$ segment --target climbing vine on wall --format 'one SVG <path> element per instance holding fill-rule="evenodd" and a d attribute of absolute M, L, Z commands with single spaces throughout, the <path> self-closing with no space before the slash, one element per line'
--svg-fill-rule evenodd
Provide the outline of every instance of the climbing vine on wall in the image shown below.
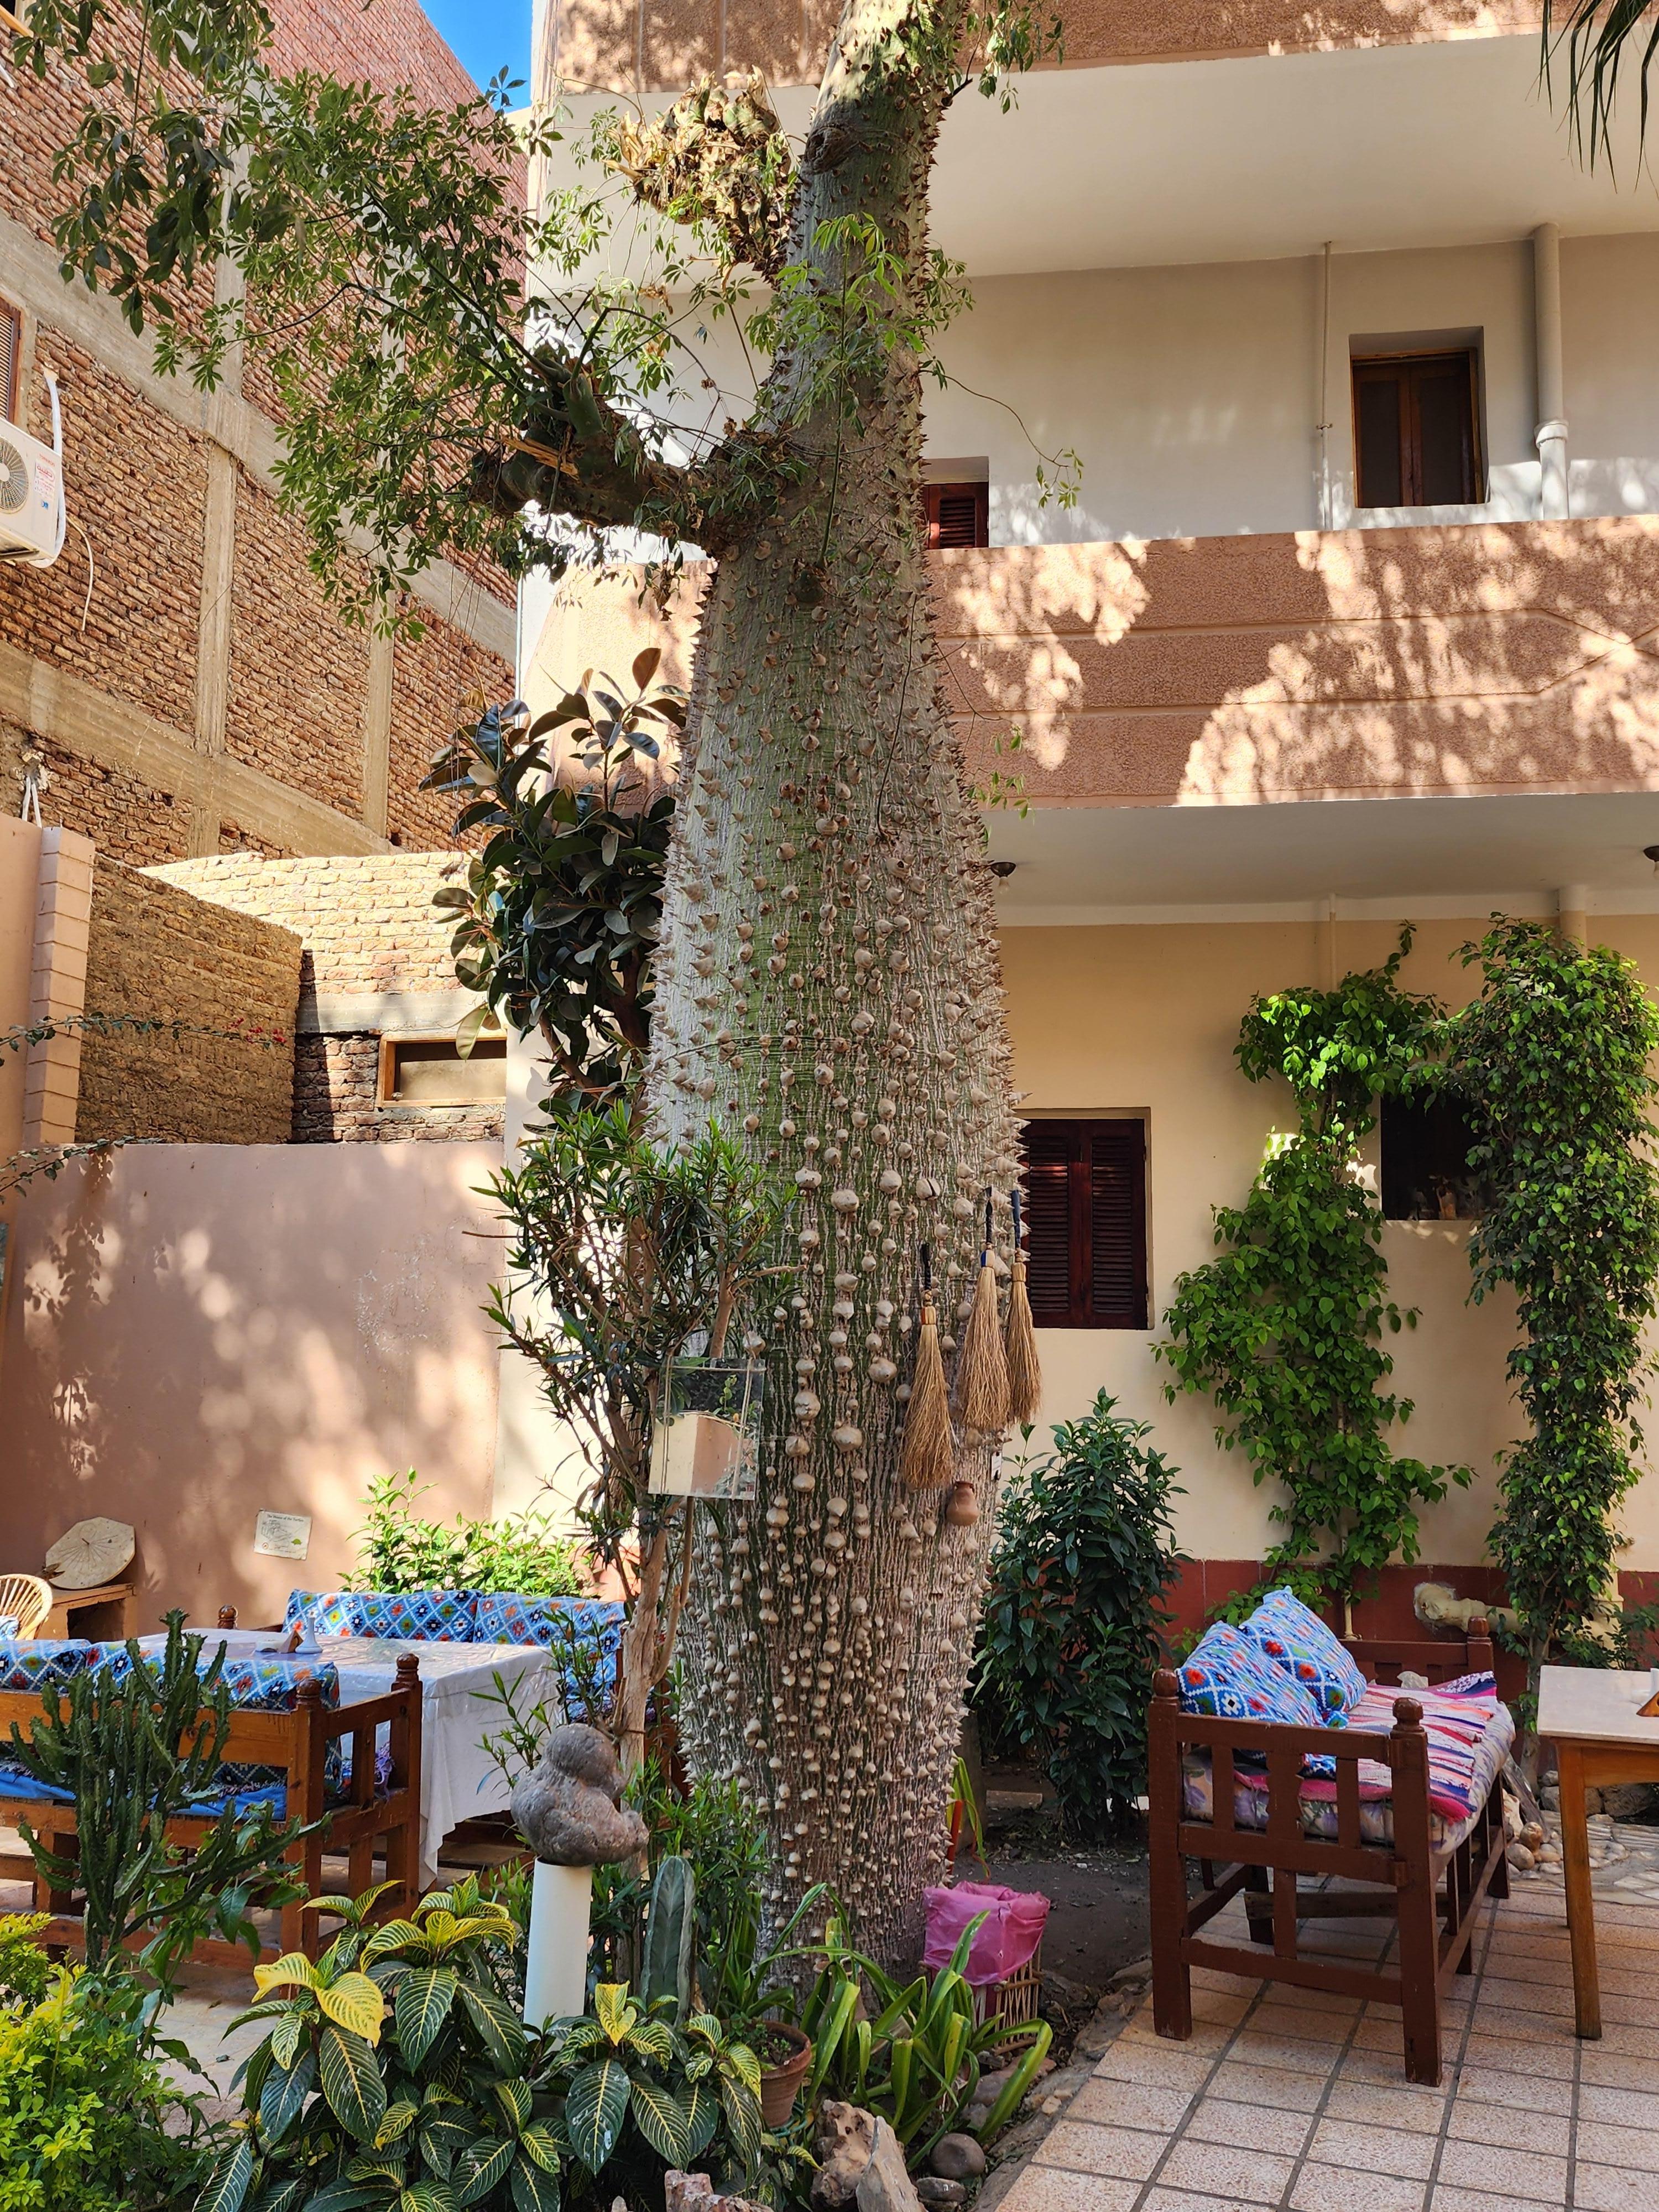
<path fill-rule="evenodd" d="M 1659 1182 L 1648 1109 L 1656 1092 L 1649 1060 L 1659 1047 L 1659 1017 L 1643 993 L 1635 967 L 1606 947 L 1588 950 L 1532 921 L 1501 921 L 1463 958 L 1484 969 L 1484 994 L 1449 1026 L 1448 1069 L 1478 1112 L 1481 1133 L 1470 1160 L 1494 1185 L 1492 1200 L 1470 1243 L 1475 1299 L 1507 1283 L 1518 1296 L 1521 1334 L 1508 1369 L 1534 1433 L 1504 1459 L 1501 1511 L 1490 1540 L 1521 1620 L 1533 1677 L 1554 1645 L 1581 1631 L 1613 1579 L 1616 1504 L 1636 1480 L 1644 1373 L 1643 1323 L 1655 1313 L 1659 1261 Z"/>
<path fill-rule="evenodd" d="M 1344 1603 L 1392 1557 L 1417 1557 L 1417 1510 L 1471 1474 L 1393 1455 L 1387 1432 L 1410 1416 L 1411 1402 L 1382 1387 L 1394 1365 L 1381 1340 L 1418 1318 L 1388 1298 L 1379 1205 L 1358 1178 L 1359 1152 L 1383 1096 L 1406 1094 L 1437 1079 L 1429 1055 L 1441 1012 L 1433 999 L 1402 990 L 1395 979 L 1413 939 L 1408 928 L 1382 967 L 1347 975 L 1334 990 L 1294 989 L 1254 1000 L 1242 1025 L 1236 1056 L 1249 1080 L 1284 1077 L 1296 1098 L 1298 1128 L 1274 1143 L 1243 1207 L 1215 1209 L 1217 1258 L 1178 1279 L 1158 1354 L 1175 1371 L 1165 1394 L 1207 1392 L 1223 1415 L 1217 1441 L 1245 1455 L 1256 1483 L 1273 1479 L 1287 1493 L 1270 1511 L 1283 1534 L 1265 1560 L 1266 1577 Z"/>

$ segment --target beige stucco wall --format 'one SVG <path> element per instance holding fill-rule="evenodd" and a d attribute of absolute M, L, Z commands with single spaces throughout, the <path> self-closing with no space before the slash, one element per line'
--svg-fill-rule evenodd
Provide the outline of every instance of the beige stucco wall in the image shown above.
<path fill-rule="evenodd" d="M 426 1505 L 440 1516 L 489 1513 L 495 1432 L 495 1351 L 482 1306 L 500 1259 L 497 1224 L 475 1194 L 500 1156 L 490 1146 L 137 1146 L 31 1189 L 14 1226 L 14 1284 L 1 1362 L 5 1412 L 0 1425 L 0 1559 L 37 1570 L 47 1543 L 80 1516 L 106 1513 L 137 1527 L 143 1626 L 173 1603 L 210 1625 L 220 1604 L 235 1602 L 250 1622 L 276 1620 L 290 1586 L 337 1587 L 371 1478 L 412 1464 L 435 1486 Z M 299 1565 L 254 1555 L 255 1516 L 264 1509 L 313 1516 L 309 1559 Z"/>
<path fill-rule="evenodd" d="M 1294 1126 L 1288 1091 L 1245 1083 L 1232 1058 L 1239 1020 L 1252 994 L 1321 978 L 1325 955 L 1312 922 L 1006 929 L 1002 945 L 1018 1084 L 1030 1111 L 1146 1114 L 1152 1313 L 1161 1317 L 1177 1275 L 1212 1256 L 1212 1206 L 1243 1200 L 1272 1129 Z M 1477 1483 L 1423 1516 L 1423 1556 L 1454 1565 L 1480 1563 L 1495 1504 L 1494 1453 L 1521 1429 L 1502 1370 L 1514 1327 L 1509 1300 L 1468 1304 L 1467 1230 L 1457 1224 L 1401 1224 L 1384 1230 L 1392 1291 L 1400 1303 L 1422 1308 L 1419 1327 L 1393 1340 L 1397 1385 L 1418 1408 L 1396 1437 L 1400 1448 L 1429 1462 L 1463 1462 L 1475 1468 Z M 1042 1425 L 1083 1412 L 1103 1386 L 1153 1431 L 1181 1469 L 1188 1494 L 1177 1510 L 1182 1542 L 1195 1557 L 1258 1558 L 1269 1538 L 1267 1492 L 1255 1489 L 1241 1461 L 1216 1447 L 1210 1401 L 1188 1396 L 1168 1407 L 1151 1336 L 1114 1331 L 1042 1331 L 1045 1385 Z M 1461 1004 L 1479 982 L 1449 956 L 1483 926 L 1477 916 L 1422 923 L 1401 982 Z M 1625 1507 L 1626 1569 L 1659 1568 L 1659 1458 L 1650 1446 L 1647 1476 Z M 1659 978 L 1659 917 L 1607 916 L 1594 932 Z M 1340 970 L 1372 963 L 1393 948 L 1393 924 L 1342 923 L 1336 949 Z"/>
<path fill-rule="evenodd" d="M 28 1021 L 31 973 L 42 834 L 38 827 L 11 817 L 0 817 L 0 1030 L 20 1028 Z M 18 1150 L 22 1137 L 25 1066 L 23 1052 L 9 1048 L 0 1052 L 0 1159 Z"/>

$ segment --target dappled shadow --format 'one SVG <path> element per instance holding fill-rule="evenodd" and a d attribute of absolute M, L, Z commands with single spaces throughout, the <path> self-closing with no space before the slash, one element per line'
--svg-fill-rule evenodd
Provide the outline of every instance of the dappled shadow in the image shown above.
<path fill-rule="evenodd" d="M 206 1622 L 228 1601 L 254 1621 L 275 1619 L 295 1582 L 337 1585 L 371 1477 L 412 1463 L 440 1485 L 429 1504 L 441 1514 L 487 1510 L 495 1448 L 495 1353 L 481 1305 L 500 1262 L 493 1217 L 471 1193 L 499 1159 L 498 1147 L 460 1146 L 136 1146 L 30 1191 L 14 1226 L 15 1278 L 0 1376 L 6 1407 L 0 1450 L 0 1560 L 36 1568 L 46 1544 L 77 1517 L 106 1513 L 137 1528 L 144 1627 L 173 1602 Z M 266 1510 L 313 1516 L 311 1553 L 302 1564 L 255 1555 L 255 1516 Z"/>
<path fill-rule="evenodd" d="M 996 735 L 1021 726 L 1028 797 L 1036 804 L 1242 804 L 1323 797 L 1659 787 L 1659 519 L 1626 518 L 1000 549 L 939 555 L 935 566 L 940 639 L 971 769 L 981 778 L 996 765 Z"/>

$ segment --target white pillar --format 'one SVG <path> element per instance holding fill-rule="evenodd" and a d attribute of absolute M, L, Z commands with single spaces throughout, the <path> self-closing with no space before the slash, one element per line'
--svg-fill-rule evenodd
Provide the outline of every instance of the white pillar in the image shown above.
<path fill-rule="evenodd" d="M 1570 514 L 1564 373 L 1559 227 L 1550 222 L 1540 225 L 1533 233 L 1537 419 L 1534 440 L 1540 460 L 1540 519 L 1566 519 Z"/>
<path fill-rule="evenodd" d="M 1588 942 L 1588 886 L 1582 884 L 1562 886 L 1558 891 L 1558 935 L 1582 946 Z"/>
<path fill-rule="evenodd" d="M 586 2008 L 592 1868 L 548 1864 L 538 1861 L 533 1869 L 531 1917 L 526 1946 L 524 2016 L 526 2024 L 538 2029 L 552 2018 L 582 2014 Z"/>

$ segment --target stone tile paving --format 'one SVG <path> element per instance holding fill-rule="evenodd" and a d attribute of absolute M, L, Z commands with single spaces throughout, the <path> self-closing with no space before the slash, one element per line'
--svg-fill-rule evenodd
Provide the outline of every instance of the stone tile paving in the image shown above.
<path fill-rule="evenodd" d="M 1194 1972 L 1194 2036 L 1183 2045 L 1155 2036 L 1149 2001 L 1133 2015 L 1022 2172 L 989 2193 L 998 2212 L 1659 2212 L 1659 1911 L 1598 1880 L 1597 1931 L 1605 2020 L 1601 2041 L 1581 2044 L 1573 2032 L 1570 1958 L 1561 1896 L 1545 1877 L 1517 1884 L 1510 1901 L 1486 1908 L 1476 1932 L 1474 1972 L 1455 1985 L 1444 2009 L 1443 2086 L 1423 2088 L 1405 2081 L 1396 2009 L 1200 1971 Z M 1374 1954 L 1385 1937 L 1343 1923 L 1305 1923 L 1310 1949 Z"/>

